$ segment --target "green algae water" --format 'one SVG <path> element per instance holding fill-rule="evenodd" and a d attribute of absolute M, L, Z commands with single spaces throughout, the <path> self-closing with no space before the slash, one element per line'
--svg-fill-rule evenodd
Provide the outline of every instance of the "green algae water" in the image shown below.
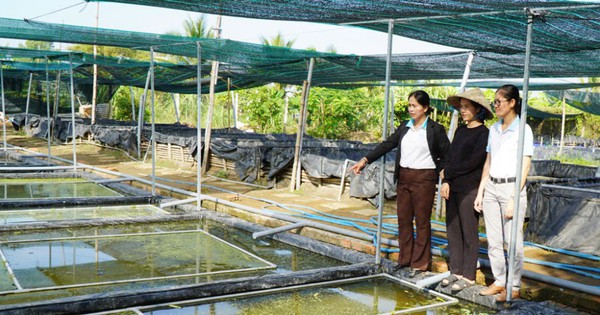
<path fill-rule="evenodd" d="M 167 214 L 167 212 L 157 207 L 150 205 L 125 205 L 121 206 L 109 206 L 87 207 L 54 208 L 48 209 L 34 209 L 4 210 L 0 211 L 0 224 L 24 224 L 36 222 L 45 222 L 61 220 L 81 220 L 104 219 L 112 218 L 113 219 L 133 218 L 145 216 L 158 216 Z"/>
<path fill-rule="evenodd" d="M 37 179 L 33 179 L 26 181 L 22 179 L 16 180 L 8 180 L 4 179 L 0 181 L 0 199 L 10 200 L 11 199 L 38 199 L 61 198 L 94 197 L 114 197 L 122 195 L 104 186 L 91 182 L 82 181 L 81 179 L 47 179 L 43 180 Z"/>
<path fill-rule="evenodd" d="M 150 280 L 158 278 L 190 276 L 260 268 L 273 268 L 271 264 L 255 256 L 245 252 L 202 231 L 176 232 L 172 234 L 121 235 L 105 237 L 86 237 L 75 239 L 40 241 L 20 241 L 0 244 L 0 248 L 6 259 L 6 264 L 12 268 L 17 283 L 24 289 L 45 288 L 69 286 L 95 285 L 112 282 L 127 282 L 141 279 Z"/>

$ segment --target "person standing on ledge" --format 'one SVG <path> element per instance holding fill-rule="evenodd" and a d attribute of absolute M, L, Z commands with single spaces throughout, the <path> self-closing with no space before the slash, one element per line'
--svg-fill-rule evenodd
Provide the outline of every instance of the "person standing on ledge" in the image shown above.
<path fill-rule="evenodd" d="M 504 251 L 504 244 L 510 244 L 512 221 L 515 208 L 515 184 L 517 172 L 521 171 L 522 179 L 520 185 L 520 198 L 517 233 L 516 238 L 515 261 L 513 283 L 512 300 L 519 298 L 519 291 L 523 267 L 523 225 L 527 202 L 525 186 L 531 163 L 531 158 L 533 154 L 533 135 L 530 127 L 525 124 L 524 135 L 524 144 L 522 170 L 516 170 L 518 155 L 518 145 L 520 133 L 519 127 L 520 123 L 521 101 L 518 88 L 513 85 L 504 85 L 496 91 L 494 104 L 496 115 L 501 119 L 490 128 L 488 143 L 486 151 L 488 152 L 474 206 L 479 211 L 483 210 L 488 244 L 488 254 L 495 282 L 479 293 L 483 295 L 492 295 L 500 293 L 496 298 L 496 302 L 506 302 L 508 294 L 505 289 L 507 278 L 507 263 Z"/>
<path fill-rule="evenodd" d="M 397 207 L 399 247 L 400 251 L 397 269 L 409 270 L 411 277 L 428 270 L 431 264 L 431 225 L 430 221 L 439 173 L 444 167 L 450 144 L 443 126 L 427 117 L 430 111 L 430 97 L 425 91 L 417 90 L 408 95 L 408 112 L 412 119 L 402 122 L 395 132 L 349 169 L 357 175 L 367 164 L 375 161 L 391 150 L 397 148 L 395 167 L 394 180 L 397 186 Z M 413 218 L 416 226 L 416 239 L 413 235 Z"/>
<path fill-rule="evenodd" d="M 442 173 L 443 184 L 441 190 L 441 196 L 446 199 L 446 219 L 449 259 L 450 276 L 443 279 L 441 285 L 445 287 L 451 285 L 452 293 L 456 293 L 475 284 L 479 245 L 478 229 L 479 223 L 479 212 L 474 208 L 474 204 L 487 154 L 486 149 L 489 132 L 488 128 L 483 124 L 484 120 L 493 118 L 490 104 L 478 87 L 447 98 L 447 102 L 459 111 L 464 124 L 457 128 L 448 155 L 448 160 Z"/>

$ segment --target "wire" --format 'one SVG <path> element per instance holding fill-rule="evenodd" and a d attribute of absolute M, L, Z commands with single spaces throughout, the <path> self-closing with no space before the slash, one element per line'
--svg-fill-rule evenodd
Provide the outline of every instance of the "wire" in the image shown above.
<path fill-rule="evenodd" d="M 31 18 L 27 19 L 26 18 L 23 20 L 28 21 L 34 20 L 36 19 L 50 15 L 55 13 L 69 9 L 80 5 L 84 4 L 88 5 L 86 1 L 82 1 L 84 2 L 77 3 L 73 5 L 68 6 L 48 13 Z M 85 8 L 86 7 L 82 8 L 85 9 Z"/>

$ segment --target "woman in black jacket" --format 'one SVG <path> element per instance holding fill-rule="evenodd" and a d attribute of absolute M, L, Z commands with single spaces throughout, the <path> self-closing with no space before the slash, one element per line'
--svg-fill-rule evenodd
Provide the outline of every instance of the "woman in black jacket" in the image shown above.
<path fill-rule="evenodd" d="M 400 268 L 411 267 L 411 277 L 422 272 L 428 270 L 431 264 L 431 227 L 430 220 L 439 172 L 443 169 L 450 144 L 443 126 L 428 118 L 430 110 L 430 98 L 426 92 L 418 90 L 410 93 L 408 99 L 409 103 L 408 109 L 411 119 L 402 123 L 393 134 L 358 162 L 350 168 L 356 174 L 369 163 L 373 162 L 391 150 L 397 148 L 394 179 L 397 186 L 397 210 L 399 234 L 399 246 L 400 250 L 398 263 Z M 416 237 L 413 236 L 413 218 L 416 226 Z"/>

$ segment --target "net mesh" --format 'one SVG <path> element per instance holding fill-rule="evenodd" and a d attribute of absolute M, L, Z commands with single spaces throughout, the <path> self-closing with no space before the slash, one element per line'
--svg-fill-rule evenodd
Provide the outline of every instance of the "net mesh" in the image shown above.
<path fill-rule="evenodd" d="M 387 32 L 387 19 L 399 19 L 394 28 L 394 34 L 449 46 L 476 50 L 508 53 L 524 51 L 527 19 L 524 8 L 544 8 L 546 12 L 543 17 L 534 23 L 533 51 L 576 51 L 600 48 L 600 12 L 597 1 L 544 0 L 538 1 L 517 0 L 499 1 L 473 0 L 448 0 L 432 2 L 427 0 L 401 1 L 378 0 L 374 1 L 349 0 L 323 1 L 288 0 L 284 1 L 256 0 L 211 0 L 207 1 L 187 0 L 170 1 L 152 0 L 91 0 L 102 2 L 115 2 L 168 8 L 224 15 L 275 20 L 288 20 L 330 23 L 336 24 L 366 21 L 380 21 L 359 26 L 380 31 Z"/>

